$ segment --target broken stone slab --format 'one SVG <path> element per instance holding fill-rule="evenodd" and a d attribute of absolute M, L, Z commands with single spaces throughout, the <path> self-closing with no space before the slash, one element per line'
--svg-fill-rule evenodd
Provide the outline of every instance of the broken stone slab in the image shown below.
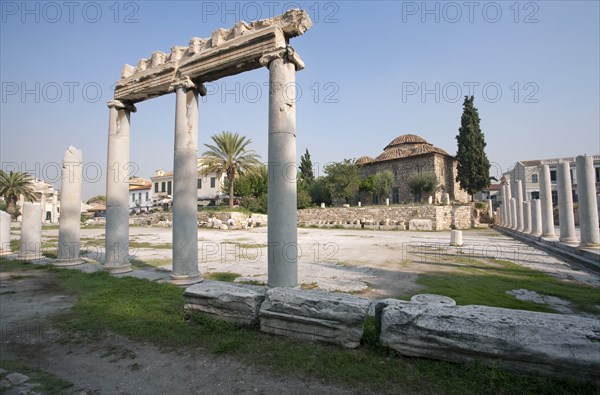
<path fill-rule="evenodd" d="M 505 367 L 516 371 L 549 373 L 568 377 L 573 376 L 587 380 L 600 381 L 597 374 L 600 369 L 600 320 L 594 317 L 552 314 L 472 305 L 468 306 L 441 307 L 434 305 L 398 301 L 390 304 L 381 311 L 381 343 L 402 355 L 430 358 L 460 363 L 478 360 L 496 361 Z"/>
<path fill-rule="evenodd" d="M 29 376 L 19 373 L 15 372 L 9 374 L 5 377 L 12 385 L 16 386 L 21 384 L 24 383 L 30 379 Z"/>
<path fill-rule="evenodd" d="M 347 294 L 279 287 L 269 290 L 260 310 L 260 330 L 265 333 L 289 337 L 301 340 L 324 342 L 338 345 L 349 348 L 355 348 L 359 346 L 364 330 L 364 323 L 369 303 L 368 299 Z"/>
<path fill-rule="evenodd" d="M 433 294 L 418 294 L 411 297 L 411 302 L 417 303 L 421 303 L 430 304 L 441 306 L 455 306 L 456 304 L 455 300 L 451 298 L 445 296 Z"/>
<path fill-rule="evenodd" d="M 193 285 L 187 288 L 184 293 L 184 309 L 189 310 L 199 311 L 215 318 L 245 325 L 249 325 L 254 323 L 258 320 L 259 310 L 266 293 L 266 287 L 242 284 L 236 284 L 217 281 L 208 281 L 204 281 Z"/>
<path fill-rule="evenodd" d="M 428 231 L 432 230 L 432 224 L 431 220 L 427 219 L 411 219 L 409 222 L 409 230 L 413 230 Z"/>

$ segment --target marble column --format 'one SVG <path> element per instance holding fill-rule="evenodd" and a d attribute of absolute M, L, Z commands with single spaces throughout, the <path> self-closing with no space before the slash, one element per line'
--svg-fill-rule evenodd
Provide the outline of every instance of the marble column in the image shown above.
<path fill-rule="evenodd" d="M 531 210 L 531 235 L 536 237 L 542 235 L 542 218 L 541 205 L 540 200 L 536 199 L 530 200 Z"/>
<path fill-rule="evenodd" d="M 64 156 L 62 169 L 61 186 L 61 216 L 59 224 L 59 235 L 57 259 L 54 264 L 58 266 L 70 266 L 84 263 L 80 256 L 80 237 L 82 174 L 82 167 L 83 160 L 81 151 L 70 145 Z"/>
<path fill-rule="evenodd" d="M 525 201 L 521 204 L 523 204 L 523 228 L 522 232 L 528 234 L 531 232 L 531 216 L 530 201 Z"/>
<path fill-rule="evenodd" d="M 511 198 L 510 201 L 510 209 L 511 225 L 510 229 L 515 230 L 517 230 L 517 207 L 516 198 Z"/>
<path fill-rule="evenodd" d="M 572 187 L 569 162 L 560 162 L 557 167 L 557 184 L 558 198 L 559 220 L 560 234 L 559 241 L 569 243 L 577 242 L 575 227 L 572 194 Z"/>
<path fill-rule="evenodd" d="M 41 206 L 33 203 L 24 203 L 22 210 L 22 219 L 20 243 L 20 251 L 17 258 L 23 260 L 42 259 L 41 246 L 41 231 L 42 227 L 41 216 Z"/>
<path fill-rule="evenodd" d="M 592 156 L 584 155 L 576 157 L 577 190 L 579 207 L 580 229 L 580 246 L 584 248 L 591 247 L 597 247 L 600 243 L 599 216 L 596 199 L 595 176 L 595 170 Z"/>
<path fill-rule="evenodd" d="M 516 229 L 518 232 L 522 232 L 524 228 L 523 205 L 523 199 L 522 184 L 521 180 L 515 180 L 515 186 L 516 190 L 515 191 L 516 206 L 517 214 L 517 224 Z"/>
<path fill-rule="evenodd" d="M 546 238 L 555 237 L 553 209 L 551 187 L 550 170 L 548 165 L 543 165 L 539 172 L 540 198 L 541 210 L 542 232 L 541 236 Z"/>
<path fill-rule="evenodd" d="M 131 171 L 130 164 L 130 113 L 137 111 L 133 105 L 116 100 L 108 101 L 109 114 L 108 158 L 107 163 L 106 191 L 107 195 L 105 252 L 104 269 L 112 273 L 124 273 L 132 270 L 129 261 L 129 187 L 128 180 Z"/>
<path fill-rule="evenodd" d="M 41 205 L 41 218 L 42 224 L 46 223 L 46 214 L 47 210 L 46 208 L 47 204 L 46 189 L 44 189 L 41 194 L 40 207 Z"/>
<path fill-rule="evenodd" d="M 173 264 L 171 278 L 171 282 L 180 285 L 187 285 L 203 281 L 198 268 L 198 231 L 197 208 L 197 190 L 196 183 L 198 171 L 197 159 L 198 155 L 198 87 L 187 77 L 179 80 L 173 85 L 176 95 L 175 137 L 174 144 L 173 203 L 173 224 L 172 228 L 173 240 Z"/>
<path fill-rule="evenodd" d="M 268 158 L 269 176 L 268 199 L 268 287 L 294 287 L 298 285 L 297 257 L 298 253 L 297 236 L 297 229 L 296 158 L 296 92 L 295 75 L 297 66 L 301 69 L 301 64 L 288 50 L 287 54 L 281 53 L 261 59 L 262 64 L 268 64 L 270 81 L 269 98 Z"/>
<path fill-rule="evenodd" d="M 500 207 L 500 226 L 505 227 L 507 222 L 506 217 L 506 209 L 507 203 L 505 191 L 505 185 L 501 183 L 501 199 L 502 199 Z"/>
<path fill-rule="evenodd" d="M 507 227 L 513 229 L 511 228 L 516 227 L 516 218 L 514 222 L 513 220 L 511 202 L 512 196 L 511 192 L 510 181 L 506 183 L 505 187 L 507 203 Z"/>
<path fill-rule="evenodd" d="M 490 221 L 490 223 L 494 223 L 494 217 L 495 219 L 493 208 L 493 204 L 492 199 L 487 199 L 488 205 L 488 210 Z"/>
<path fill-rule="evenodd" d="M 52 197 L 52 205 L 51 218 L 51 222 L 54 224 L 58 223 L 58 195 L 56 191 L 54 191 Z"/>
<path fill-rule="evenodd" d="M 10 242 L 10 235 L 11 215 L 4 211 L 0 211 L 0 255 L 5 255 L 11 253 Z"/>

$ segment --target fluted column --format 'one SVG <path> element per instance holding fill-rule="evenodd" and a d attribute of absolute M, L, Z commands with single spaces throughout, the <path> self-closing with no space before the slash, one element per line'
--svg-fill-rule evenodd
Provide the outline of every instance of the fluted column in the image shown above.
<path fill-rule="evenodd" d="M 571 243 L 577 241 L 574 219 L 572 192 L 572 185 L 570 173 L 570 167 L 569 162 L 560 162 L 557 167 L 557 185 L 558 197 L 559 219 L 560 235 L 559 240 L 562 242 Z"/>
<path fill-rule="evenodd" d="M 296 70 L 303 68 L 303 63 L 289 46 L 287 50 L 268 55 L 261 59 L 261 63 L 268 66 L 270 82 L 269 97 L 269 124 L 268 157 L 269 177 L 268 200 L 268 286 L 273 287 L 294 287 L 298 285 L 297 257 L 298 253 L 297 238 L 296 152 L 296 95 L 295 76 Z"/>
<path fill-rule="evenodd" d="M 131 174 L 130 161 L 130 113 L 137 111 L 133 105 L 116 100 L 108 101 L 109 113 L 109 127 L 106 187 L 107 199 L 105 251 L 104 269 L 112 273 L 124 273 L 132 270 L 129 261 L 129 188 L 128 179 Z"/>
<path fill-rule="evenodd" d="M 511 225 L 510 229 L 515 230 L 517 229 L 517 207 L 516 198 L 512 197 L 510 200 Z"/>
<path fill-rule="evenodd" d="M 540 200 L 536 199 L 530 200 L 531 208 L 531 235 L 536 237 L 542 235 L 542 220 L 541 205 Z"/>
<path fill-rule="evenodd" d="M 543 165 L 539 172 L 540 198 L 541 209 L 542 231 L 541 237 L 555 237 L 554 227 L 553 206 L 552 202 L 551 183 L 549 165 Z"/>
<path fill-rule="evenodd" d="M 521 180 L 516 180 L 515 182 L 516 192 L 515 190 L 516 205 L 517 223 L 516 230 L 521 233 L 524 229 L 524 216 L 522 184 Z"/>
<path fill-rule="evenodd" d="M 57 259 L 53 264 L 61 266 L 69 266 L 84 263 L 80 258 L 80 229 L 81 207 L 82 173 L 83 163 L 82 151 L 70 145 L 64 155 L 61 182 L 61 215 L 59 225 L 59 237 Z"/>
<path fill-rule="evenodd" d="M 176 93 L 176 105 L 175 128 L 173 186 L 173 270 L 171 276 L 171 282 L 181 285 L 188 285 L 202 281 L 198 266 L 198 233 L 197 210 L 197 190 L 196 183 L 198 171 L 197 163 L 198 151 L 198 87 L 189 78 L 185 77 L 176 82 L 173 87 Z"/>
<path fill-rule="evenodd" d="M 580 229 L 580 246 L 584 248 L 591 247 L 597 247 L 600 243 L 599 218 L 595 185 L 595 171 L 592 156 L 585 155 L 576 157 L 577 190 L 579 207 Z"/>
<path fill-rule="evenodd" d="M 528 234 L 531 232 L 531 212 L 530 201 L 525 201 L 521 204 L 523 204 L 523 231 L 521 232 Z"/>

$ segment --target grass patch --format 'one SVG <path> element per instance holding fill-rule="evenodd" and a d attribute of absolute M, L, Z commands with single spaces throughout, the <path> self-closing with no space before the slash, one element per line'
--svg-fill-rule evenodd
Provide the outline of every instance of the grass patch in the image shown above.
<path fill-rule="evenodd" d="M 16 275 L 14 274 L 9 276 L 9 279 L 14 280 L 20 280 L 35 277 L 31 275 Z"/>
<path fill-rule="evenodd" d="M 406 393 L 452 393 L 469 394 L 492 393 L 594 393 L 598 388 L 589 384 L 533 375 L 522 376 L 507 372 L 493 365 L 485 364 L 458 365 L 425 359 L 401 358 L 377 345 L 379 330 L 374 322 L 368 322 L 363 346 L 357 350 L 348 350 L 333 346 L 296 342 L 261 334 L 256 327 L 244 327 L 210 319 L 197 313 L 184 313 L 182 289 L 170 284 L 162 284 L 129 277 L 113 277 L 104 272 L 88 273 L 53 267 L 45 267 L 52 273 L 61 287 L 77 294 L 78 298 L 70 313 L 54 318 L 55 325 L 69 333 L 81 331 L 85 333 L 117 333 L 132 339 L 181 350 L 201 349 L 213 353 L 233 356 L 251 365 L 282 375 L 297 375 L 316 378 L 328 383 L 344 385 L 359 392 L 383 392 L 396 393 L 400 387 Z"/>
<path fill-rule="evenodd" d="M 229 282 L 234 282 L 236 278 L 240 277 L 242 275 L 241 274 L 230 272 L 213 272 L 211 273 L 207 273 L 202 276 L 206 279 L 218 281 Z"/>
<path fill-rule="evenodd" d="M 156 243 L 146 242 L 130 241 L 129 243 L 129 247 L 132 248 L 143 248 L 162 249 L 172 249 L 172 243 Z"/>
<path fill-rule="evenodd" d="M 147 267 L 156 268 L 161 268 L 168 265 L 172 264 L 172 259 L 168 258 L 161 258 L 157 259 L 143 259 L 145 260 L 137 259 L 131 259 L 130 261 L 131 265 L 135 268 L 149 268 Z"/>
<path fill-rule="evenodd" d="M 223 241 L 222 244 L 231 244 L 241 249 L 256 249 L 265 248 L 269 245 L 265 243 L 244 243 L 229 241 Z"/>
<path fill-rule="evenodd" d="M 43 394 L 58 394 L 74 386 L 73 384 L 44 371 L 33 368 L 26 364 L 18 361 L 8 360 L 0 360 L 0 368 L 4 369 L 8 372 L 0 374 L 0 382 L 7 374 L 16 372 L 24 374 L 30 377 L 29 383 L 30 382 L 40 383 L 40 387 L 35 387 L 33 392 Z M 0 386 L 0 393 L 4 394 L 7 389 Z"/>
<path fill-rule="evenodd" d="M 416 282 L 424 288 L 417 293 L 431 293 L 451 297 L 460 305 L 474 304 L 515 309 L 545 312 L 556 312 L 548 306 L 528 301 L 517 300 L 513 295 L 505 294 L 509 290 L 525 289 L 545 295 L 554 296 L 571 302 L 573 308 L 581 312 L 593 313 L 600 315 L 600 310 L 595 306 L 600 305 L 600 290 L 594 287 L 562 281 L 544 273 L 521 266 L 509 261 L 492 259 L 489 264 L 479 260 L 460 258 L 456 260 L 463 266 L 456 266 L 458 273 L 427 273 L 419 275 Z M 404 295 L 409 297 L 414 294 Z"/>

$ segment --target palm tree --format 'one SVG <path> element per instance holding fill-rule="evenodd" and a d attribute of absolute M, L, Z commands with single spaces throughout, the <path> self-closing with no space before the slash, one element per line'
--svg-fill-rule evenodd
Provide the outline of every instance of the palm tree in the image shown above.
<path fill-rule="evenodd" d="M 21 194 L 27 200 L 33 202 L 35 199 L 35 195 L 33 189 L 33 185 L 31 176 L 28 173 L 14 172 L 7 173 L 0 169 L 0 196 L 4 198 L 7 204 L 6 210 L 13 218 L 17 211 L 16 204 Z"/>
<path fill-rule="evenodd" d="M 201 174 L 206 175 L 210 173 L 220 174 L 225 173 L 228 181 L 229 207 L 233 208 L 234 184 L 236 176 L 255 172 L 260 165 L 259 156 L 252 150 L 246 149 L 252 140 L 238 134 L 227 131 L 223 131 L 221 134 L 210 136 L 215 144 L 204 144 L 209 150 L 203 153 Z"/>

